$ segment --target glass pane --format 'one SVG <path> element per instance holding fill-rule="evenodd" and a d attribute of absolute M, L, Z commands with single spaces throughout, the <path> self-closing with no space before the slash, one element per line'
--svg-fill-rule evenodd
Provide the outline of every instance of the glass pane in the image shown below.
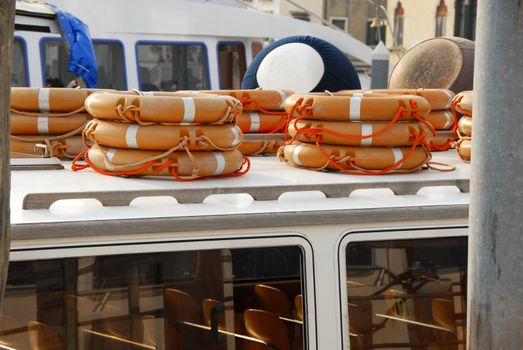
<path fill-rule="evenodd" d="M 347 285 L 350 343 L 351 349 L 382 347 L 409 349 L 465 349 L 467 260 L 467 238 L 438 238 L 436 239 L 421 239 L 349 243 L 346 249 L 347 263 Z"/>
<path fill-rule="evenodd" d="M 125 74 L 124 63 L 123 48 L 121 44 L 117 42 L 106 42 L 94 41 L 94 49 L 97 63 L 98 73 L 97 88 L 106 88 L 120 90 L 126 90 L 125 81 Z"/>
<path fill-rule="evenodd" d="M 139 74 L 140 89 L 146 91 L 154 91 L 194 90 L 200 90 L 209 89 L 208 74 L 208 65 L 205 45 L 199 44 L 137 44 L 138 52 Z"/>
<path fill-rule="evenodd" d="M 27 72 L 26 51 L 25 43 L 21 39 L 15 38 L 13 44 L 13 58 L 12 63 L 11 82 L 11 86 L 22 87 L 28 86 Z"/>
<path fill-rule="evenodd" d="M 46 40 L 42 42 L 43 52 L 44 76 L 44 85 L 50 87 L 62 87 L 67 86 L 74 80 L 76 80 L 76 76 L 72 73 L 67 71 L 67 66 L 69 61 L 69 57 L 64 43 L 60 40 Z"/>
<path fill-rule="evenodd" d="M 220 89 L 240 89 L 242 80 L 246 70 L 245 51 L 243 44 L 239 43 L 234 43 L 230 44 L 219 44 L 219 62 L 220 84 Z"/>
<path fill-rule="evenodd" d="M 16 349 L 162 349 L 186 350 L 229 349 L 243 350 L 268 349 L 268 343 L 283 349 L 303 349 L 302 321 L 303 309 L 301 298 L 303 287 L 302 250 L 295 246 L 282 247 L 208 250 L 84 257 L 38 261 L 14 262 L 10 264 L 3 314 L 0 318 L 0 345 Z"/>

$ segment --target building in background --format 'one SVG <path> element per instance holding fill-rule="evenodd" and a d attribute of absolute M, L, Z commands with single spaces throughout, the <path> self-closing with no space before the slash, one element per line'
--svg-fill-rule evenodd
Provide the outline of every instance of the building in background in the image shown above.
<path fill-rule="evenodd" d="M 307 21 L 322 23 L 323 22 L 324 0 L 242 0 L 247 6 L 255 8 L 261 11 L 273 14 L 288 16 Z"/>

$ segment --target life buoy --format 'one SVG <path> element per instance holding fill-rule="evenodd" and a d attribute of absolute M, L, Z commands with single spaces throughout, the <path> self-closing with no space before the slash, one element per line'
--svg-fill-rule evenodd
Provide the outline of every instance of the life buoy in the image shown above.
<path fill-rule="evenodd" d="M 472 118 L 467 116 L 463 116 L 459 121 L 458 124 L 458 128 L 461 135 L 471 137 L 472 135 Z"/>
<path fill-rule="evenodd" d="M 458 112 L 464 115 L 468 116 L 472 116 L 473 110 L 473 91 L 464 91 L 462 92 L 461 92 L 455 96 L 452 102 L 453 108 Z"/>
<path fill-rule="evenodd" d="M 342 170 L 358 174 L 364 173 L 383 172 L 411 172 L 420 169 L 431 157 L 423 147 L 396 147 L 392 148 L 384 147 L 361 147 L 322 145 L 320 150 L 316 145 L 295 142 L 282 147 L 279 152 L 279 158 L 293 166 L 297 166 L 319 170 L 323 169 Z"/>
<path fill-rule="evenodd" d="M 24 141 L 11 137 L 10 142 L 10 149 L 12 154 L 46 156 L 62 158 L 68 158 L 72 159 L 80 153 L 85 151 L 87 148 L 83 142 L 81 136 L 72 136 L 64 139 L 52 140 L 45 140 L 40 137 L 34 136 L 24 136 Z"/>
<path fill-rule="evenodd" d="M 272 155 L 276 154 L 279 148 L 286 143 L 282 141 L 245 141 L 237 148 L 243 154 L 247 156 L 266 155 Z"/>
<path fill-rule="evenodd" d="M 267 110 L 271 111 L 284 110 L 284 103 L 287 98 L 293 94 L 293 92 L 289 90 L 277 89 L 256 89 L 254 90 L 213 90 L 201 91 L 199 92 L 214 94 L 231 96 L 239 100 L 242 104 L 245 111 Z"/>
<path fill-rule="evenodd" d="M 356 146 L 406 146 L 418 142 L 428 142 L 433 136 L 429 129 L 421 123 L 411 122 L 399 122 L 392 124 L 384 122 L 339 122 L 308 120 L 299 120 L 291 121 L 288 128 L 289 134 L 294 138 L 299 141 L 311 143 L 315 143 L 318 136 L 323 144 L 347 145 Z"/>
<path fill-rule="evenodd" d="M 242 132 L 235 124 L 211 125 L 141 125 L 133 123 L 125 123 L 95 119 L 89 123 L 84 132 L 85 136 L 95 143 L 106 147 L 151 150 L 167 150 L 178 146 L 182 149 L 187 149 L 196 151 L 211 150 L 230 150 L 236 148 L 241 142 L 243 138 Z"/>
<path fill-rule="evenodd" d="M 207 151 L 187 153 L 183 151 L 179 152 L 173 152 L 166 156 L 157 158 L 161 153 L 150 151 L 125 149 L 107 148 L 99 146 L 93 146 L 87 152 L 86 162 L 96 171 L 101 172 L 107 175 L 136 175 L 141 176 L 145 175 L 162 176 L 180 176 L 199 177 L 218 176 L 237 172 L 241 169 L 243 162 L 243 155 L 237 150 L 222 152 L 218 151 L 210 152 Z M 77 165 L 73 170 L 78 170 Z"/>
<path fill-rule="evenodd" d="M 90 95 L 85 102 L 85 107 L 90 114 L 97 118 L 113 120 L 120 120 L 145 124 L 150 123 L 172 123 L 195 124 L 207 124 L 211 123 L 220 124 L 231 122 L 241 113 L 242 107 L 238 100 L 232 97 L 224 96 L 218 98 L 203 95 L 194 97 L 133 95 L 103 92 Z"/>
<path fill-rule="evenodd" d="M 82 128 L 90 118 L 89 114 L 85 113 L 77 113 L 66 117 L 44 116 L 30 116 L 13 112 L 11 112 L 10 117 L 11 124 L 10 129 L 11 134 L 16 135 L 60 135 L 67 134 L 76 130 L 80 133 Z"/>
<path fill-rule="evenodd" d="M 432 111 L 424 118 L 437 130 L 449 130 L 454 127 L 456 122 L 454 116 L 451 111 L 441 110 L 436 111 Z"/>
<path fill-rule="evenodd" d="M 403 95 L 369 94 L 367 95 L 355 94 L 351 96 L 326 96 L 307 94 L 294 94 L 287 99 L 285 103 L 285 108 L 288 113 L 292 113 L 291 117 L 304 115 L 309 119 L 331 120 L 344 121 L 392 120 L 400 112 L 402 112 L 400 116 L 402 120 L 416 119 L 416 116 L 422 117 L 426 117 L 430 111 L 430 106 L 425 98 L 418 96 Z"/>
<path fill-rule="evenodd" d="M 445 151 L 451 148 L 452 144 L 456 139 L 456 137 L 434 137 L 431 141 L 430 139 L 429 146 L 431 151 Z"/>
<path fill-rule="evenodd" d="M 470 162 L 471 158 L 471 154 L 472 142 L 470 138 L 463 138 L 457 141 L 456 148 L 461 159 L 467 162 Z"/>
<path fill-rule="evenodd" d="M 428 102 L 432 111 L 450 109 L 452 100 L 455 95 L 452 91 L 445 89 L 427 89 L 421 88 L 419 89 L 383 89 L 361 90 L 344 90 L 334 93 L 334 95 L 345 95 L 350 96 L 356 94 L 361 94 L 366 95 L 378 93 L 380 94 L 395 95 L 413 95 L 425 98 Z"/>
<path fill-rule="evenodd" d="M 11 97 L 10 102 L 12 110 L 18 112 L 41 113 L 68 113 L 76 111 L 81 112 L 84 108 L 84 103 L 86 99 L 93 91 L 88 89 L 56 88 L 40 88 L 18 87 L 13 87 L 11 90 Z"/>
<path fill-rule="evenodd" d="M 254 111 L 244 112 L 239 115 L 236 121 L 236 123 L 244 133 L 270 133 L 281 132 L 285 128 L 286 122 L 286 116 L 278 115 L 272 115 Z"/>

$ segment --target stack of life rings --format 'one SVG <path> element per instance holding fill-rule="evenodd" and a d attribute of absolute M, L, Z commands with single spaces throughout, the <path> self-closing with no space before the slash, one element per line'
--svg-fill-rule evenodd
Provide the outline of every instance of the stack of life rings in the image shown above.
<path fill-rule="evenodd" d="M 472 130 L 472 115 L 473 95 L 473 91 L 463 91 L 455 96 L 452 102 L 453 111 L 462 115 L 458 124 L 458 134 L 459 138 L 456 144 L 457 151 L 461 159 L 466 162 L 470 162 L 471 158 Z"/>
<path fill-rule="evenodd" d="M 285 132 L 288 114 L 285 110 L 284 105 L 285 101 L 293 92 L 286 90 L 270 90 L 259 89 L 255 90 L 217 90 L 203 91 L 201 92 L 232 96 L 236 98 L 242 103 L 243 111 L 236 119 L 236 123 L 240 128 L 244 134 L 254 134 L 281 133 Z M 246 156 L 264 155 L 275 155 L 284 142 L 272 140 L 244 140 L 238 149 Z"/>
<path fill-rule="evenodd" d="M 243 138 L 242 132 L 234 123 L 235 118 L 242 112 L 241 104 L 234 97 L 213 95 L 199 95 L 192 93 L 160 93 L 101 92 L 90 95 L 85 102 L 85 108 L 94 119 L 84 128 L 83 138 L 94 145 L 80 155 L 73 161 L 72 170 L 80 170 L 90 167 L 97 172 L 107 175 L 136 176 L 172 176 L 179 180 L 189 181 L 208 177 L 241 176 L 249 170 L 249 161 L 237 149 Z"/>
<path fill-rule="evenodd" d="M 445 151 L 450 149 L 457 136 L 457 119 L 451 108 L 452 99 L 456 95 L 452 91 L 445 89 L 429 89 L 421 88 L 419 89 L 377 89 L 357 92 L 368 94 L 375 93 L 393 95 L 413 95 L 422 97 L 426 99 L 430 106 L 430 113 L 424 117 L 433 127 L 437 133 L 443 130 L 447 132 L 445 136 L 437 136 L 430 140 L 429 145 L 431 151 Z M 355 91 L 348 90 L 338 92 L 339 95 L 347 94 L 352 95 Z"/>
<path fill-rule="evenodd" d="M 429 143 L 436 133 L 432 125 L 424 119 L 430 114 L 430 106 L 427 100 L 421 96 L 409 95 L 344 91 L 340 93 L 294 94 L 286 100 L 285 107 L 290 117 L 288 131 L 290 138 L 285 146 L 280 149 L 278 155 L 279 159 L 291 165 L 318 170 L 328 169 L 341 171 L 351 174 L 374 175 L 392 173 L 405 173 L 420 170 L 431 158 Z"/>
<path fill-rule="evenodd" d="M 15 156 L 38 156 L 68 158 L 72 159 L 78 154 L 86 149 L 82 141 L 81 132 L 90 119 L 89 114 L 85 112 L 84 101 L 94 90 L 82 89 L 54 88 L 36 88 L 14 87 L 11 90 L 10 110 L 11 132 L 10 140 L 11 154 Z"/>

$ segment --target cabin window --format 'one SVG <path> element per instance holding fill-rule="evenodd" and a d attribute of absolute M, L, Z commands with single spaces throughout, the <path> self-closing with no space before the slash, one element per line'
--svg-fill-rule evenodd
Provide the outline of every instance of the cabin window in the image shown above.
<path fill-rule="evenodd" d="M 3 313 L 0 317 L 0 344 L 18 349 L 42 348 L 91 350 L 106 349 L 163 349 L 186 350 L 229 349 L 244 350 L 262 348 L 275 336 L 290 349 L 302 349 L 304 344 L 302 295 L 304 290 L 304 250 L 298 246 L 282 246 L 224 249 L 229 241 L 220 245 L 215 242 L 207 244 L 219 249 L 92 256 L 33 261 L 16 261 L 10 263 Z M 262 339 L 256 332 L 259 325 L 271 326 L 271 333 Z"/>
<path fill-rule="evenodd" d="M 11 86 L 18 87 L 24 87 L 29 86 L 27 70 L 27 52 L 25 43 L 23 39 L 15 37 L 13 43 L 13 50 L 11 78 Z"/>
<path fill-rule="evenodd" d="M 346 275 L 347 307 L 349 319 L 349 336 L 351 348 L 390 348 L 415 349 L 427 348 L 465 349 L 467 261 L 467 237 L 451 237 L 447 238 L 401 239 L 380 241 L 364 241 L 350 242 L 346 247 Z"/>
<path fill-rule="evenodd" d="M 98 40 L 94 40 L 93 43 L 97 64 L 98 71 L 97 88 L 103 88 L 121 90 L 126 90 L 126 76 L 124 60 L 123 46 L 119 41 Z"/>
<path fill-rule="evenodd" d="M 208 63 L 206 47 L 202 44 L 176 43 L 146 43 L 142 42 L 137 44 L 137 50 L 139 71 L 138 75 L 141 90 L 148 91 L 202 90 L 209 89 L 209 80 Z"/>
<path fill-rule="evenodd" d="M 66 87 L 71 84 L 77 79 L 75 74 L 67 71 L 67 67 L 69 62 L 69 55 L 64 43 L 61 39 L 48 38 L 46 39 L 42 39 L 41 44 L 42 53 L 43 73 L 44 78 L 43 85 L 50 87 Z"/>
<path fill-rule="evenodd" d="M 219 64 L 220 84 L 220 89 L 240 89 L 242 80 L 246 71 L 245 48 L 242 43 L 218 43 Z"/>

